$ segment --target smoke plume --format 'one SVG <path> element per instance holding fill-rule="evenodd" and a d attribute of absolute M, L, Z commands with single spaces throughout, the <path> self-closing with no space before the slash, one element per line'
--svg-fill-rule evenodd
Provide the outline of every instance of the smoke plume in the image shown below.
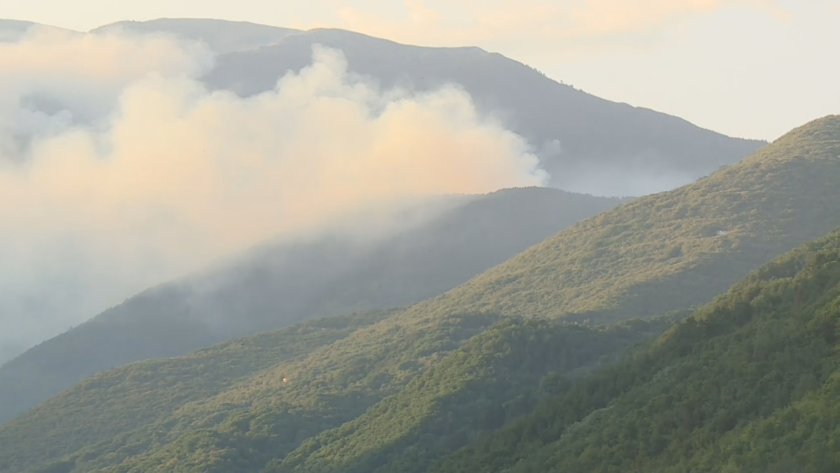
<path fill-rule="evenodd" d="M 213 55 L 201 46 L 160 36 L 96 35 L 37 30 L 17 42 L 0 44 L 0 201 L 0 348 L 31 344 L 82 321 L 139 290 L 193 270 L 266 239 L 305 235 L 364 212 L 390 209 L 431 196 L 487 192 L 506 187 L 542 184 L 546 177 L 523 140 L 488 117 L 479 115 L 467 94 L 453 85 L 430 93 L 380 89 L 370 80 L 349 74 L 343 55 L 338 51 L 315 48 L 311 66 L 282 78 L 273 90 L 246 99 L 226 91 L 209 91 L 196 79 L 212 65 Z"/>

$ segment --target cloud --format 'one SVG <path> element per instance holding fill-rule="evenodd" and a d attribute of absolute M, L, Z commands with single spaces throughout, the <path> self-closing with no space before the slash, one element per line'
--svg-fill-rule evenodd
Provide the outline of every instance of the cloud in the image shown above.
<path fill-rule="evenodd" d="M 135 37 L 115 34 L 93 35 L 81 34 L 49 27 L 32 27 L 18 42 L 0 43 L 0 109 L 0 158 L 19 155 L 35 136 L 44 137 L 60 133 L 75 124 L 92 124 L 105 119 L 127 85 L 151 73 L 166 77 L 194 76 L 211 67 L 213 58 L 210 52 L 198 44 L 187 43 L 163 36 Z"/>
<path fill-rule="evenodd" d="M 363 78 L 350 75 L 341 53 L 316 48 L 311 66 L 281 79 L 274 90 L 246 99 L 225 91 L 209 91 L 195 78 L 213 60 L 197 46 L 174 43 L 172 39 L 81 35 L 58 38 L 36 34 L 14 45 L 0 47 L 0 66 L 15 73 L 0 79 L 5 99 L 0 117 L 0 220 L 4 226 L 0 239 L 0 324 L 2 337 L 32 342 L 73 325 L 136 291 L 200 267 L 216 259 L 276 236 L 298 235 L 320 229 L 347 217 L 443 194 L 488 192 L 505 187 L 542 184 L 546 178 L 523 139 L 476 112 L 469 95 L 454 86 L 427 93 L 380 89 Z"/>

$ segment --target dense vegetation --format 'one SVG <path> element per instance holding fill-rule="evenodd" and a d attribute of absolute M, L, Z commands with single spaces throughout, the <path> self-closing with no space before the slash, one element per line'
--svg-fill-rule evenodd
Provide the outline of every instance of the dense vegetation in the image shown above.
<path fill-rule="evenodd" d="M 58 473 L 95 471 L 144 472 L 255 472 L 422 471 L 456 447 L 468 447 L 433 467 L 446 471 L 499 471 L 512 467 L 534 472 L 560 461 L 552 456 L 560 448 L 571 453 L 566 462 L 589 459 L 567 471 L 618 471 L 599 458 L 630 459 L 614 468 L 706 461 L 690 456 L 743 419 L 754 432 L 771 432 L 773 414 L 782 416 L 792 400 L 813 411 L 829 403 L 831 392 L 814 390 L 831 374 L 814 365 L 830 366 L 831 336 L 820 345 L 810 340 L 833 320 L 815 293 L 831 294 L 831 252 L 837 236 L 770 266 L 613 371 L 591 371 L 663 327 L 660 320 L 599 328 L 573 323 L 582 315 L 610 322 L 663 313 L 712 299 L 728 281 L 802 239 L 840 225 L 840 209 L 827 203 L 839 201 L 840 117 L 829 117 L 797 130 L 747 162 L 686 188 L 634 202 L 577 226 L 444 296 L 413 306 L 296 357 L 286 359 L 198 399 L 175 405 L 147 422 L 110 428 L 104 387 L 86 384 L 46 403 L 0 430 L 0 472 L 19 472 L 23 466 Z M 103 405 L 99 415 L 59 422 L 68 412 L 65 405 Z M 720 400 L 704 392 L 712 375 L 733 383 Z M 742 397 L 760 407 L 733 402 L 730 414 L 719 419 L 705 408 L 723 409 L 721 399 L 739 401 Z M 663 425 L 630 425 L 628 420 L 659 411 Z M 795 383 L 785 376 L 795 371 L 815 376 Z M 801 325 L 789 321 L 789 307 L 801 312 Z M 717 419 L 705 438 L 700 429 L 711 416 Z M 76 431 L 93 432 L 83 443 L 71 438 Z M 752 338 L 766 328 L 768 347 Z M 649 439 L 646 428 L 659 427 L 661 436 Z M 55 441 L 48 449 L 41 444 L 48 431 Z M 567 433 L 590 443 L 565 442 Z M 768 381 L 760 376 L 782 364 Z M 592 447 L 587 457 L 573 449 Z M 615 411 L 614 423 L 599 424 Z M 769 393 L 769 400 L 755 399 L 757 393 Z M 804 386 L 794 397 L 790 385 Z M 535 414 L 516 421 L 539 404 Z"/>
<path fill-rule="evenodd" d="M 685 321 L 628 361 L 594 375 L 542 406 L 532 415 L 462 451 L 436 466 L 435 472 L 647 472 L 719 471 L 724 472 L 803 472 L 826 473 L 840 471 L 840 415 L 836 407 L 840 388 L 840 231 L 794 252 L 767 266 Z"/>
<path fill-rule="evenodd" d="M 284 361 L 294 360 L 387 317 L 389 312 L 373 312 L 363 314 L 312 321 L 282 331 L 234 341 L 180 358 L 140 362 L 92 377 L 60 396 L 53 399 L 49 410 L 41 410 L 0 432 L 0 470 L 20 471 L 20 465 L 35 462 L 25 451 L 15 451 L 7 448 L 17 442 L 39 442 L 41 455 L 49 457 L 93 443 L 168 415 L 184 404 L 211 396 L 261 371 Z M 37 437 L 28 438 L 24 432 L 35 432 L 28 428 L 31 423 L 39 426 L 53 422 L 51 417 L 56 411 L 61 413 L 61 425 L 37 431 Z M 11 439 L 8 435 L 10 431 L 22 436 Z"/>
<path fill-rule="evenodd" d="M 237 337 L 277 329 L 311 318 L 398 307 L 440 294 L 568 226 L 620 204 L 621 200 L 573 194 L 551 189 L 525 188 L 505 190 L 482 196 L 461 196 L 439 204 L 444 208 L 430 219 L 385 238 L 357 239 L 331 235 L 312 241 L 288 242 L 260 248 L 214 270 L 148 290 L 84 324 L 43 343 L 0 368 L 0 424 L 92 374 L 138 360 L 181 355 Z"/>
<path fill-rule="evenodd" d="M 468 341 L 458 350 L 424 372 L 395 395 L 384 400 L 354 420 L 308 440 L 284 460 L 272 462 L 266 472 L 308 471 L 331 472 L 424 472 L 437 458 L 470 442 L 480 433 L 496 429 L 531 410 L 540 398 L 564 389 L 573 380 L 595 367 L 608 363 L 630 347 L 661 332 L 674 321 L 669 316 L 650 322 L 636 322 L 600 329 L 534 319 L 509 318 Z"/>

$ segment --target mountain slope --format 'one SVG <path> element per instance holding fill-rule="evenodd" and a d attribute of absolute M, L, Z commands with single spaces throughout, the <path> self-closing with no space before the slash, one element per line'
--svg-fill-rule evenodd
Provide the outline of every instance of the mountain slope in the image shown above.
<path fill-rule="evenodd" d="M 343 30 L 312 30 L 286 36 L 276 44 L 262 48 L 219 56 L 215 69 L 204 78 L 211 86 L 229 89 L 248 95 L 271 89 L 282 75 L 291 70 L 298 70 L 310 63 L 312 46 L 321 45 L 344 51 L 352 72 L 371 77 L 384 88 L 405 87 L 423 91 L 454 83 L 464 88 L 473 98 L 480 109 L 498 117 L 514 131 L 526 138 L 540 157 L 541 166 L 552 176 L 551 186 L 600 195 L 641 195 L 669 189 L 692 182 L 724 165 L 736 162 L 762 146 L 762 142 L 730 138 L 695 126 L 679 118 L 646 109 L 608 101 L 551 80 L 532 68 L 498 54 L 492 54 L 477 48 L 430 48 L 404 45 Z"/>
<path fill-rule="evenodd" d="M 380 240 L 354 239 L 339 235 L 297 243 L 280 244 L 258 249 L 230 264 L 210 272 L 151 289 L 53 339 L 47 341 L 0 367 L 0 424 L 95 372 L 138 360 L 178 355 L 243 335 L 280 328 L 308 318 L 406 305 L 441 293 L 572 224 L 621 203 L 617 200 L 571 194 L 556 190 L 531 188 L 506 190 L 484 196 L 457 198 L 453 207 L 425 223 Z"/>
<path fill-rule="evenodd" d="M 454 363 L 476 343 L 493 340 L 508 321 L 539 316 L 549 319 L 578 314 L 579 294 L 588 294 L 593 288 L 619 288 L 585 307 L 597 306 L 606 321 L 652 314 L 669 307 L 682 308 L 714 297 L 716 288 L 732 274 L 708 271 L 716 260 L 734 272 L 749 273 L 748 266 L 805 237 L 840 225 L 840 209 L 831 203 L 840 201 L 835 184 L 840 170 L 840 117 L 827 117 L 797 129 L 749 161 L 684 189 L 639 200 L 578 225 L 454 291 L 385 318 L 303 358 L 280 363 L 206 399 L 181 406 L 168 417 L 99 441 L 73 445 L 73 422 L 57 424 L 52 420 L 63 416 L 61 406 L 107 395 L 94 386 L 72 390 L 13 422 L 0 431 L 5 449 L 1 454 L 27 459 L 20 465 L 35 467 L 67 455 L 62 471 L 250 471 L 271 467 L 280 471 L 325 471 L 374 463 L 384 471 L 412 461 L 412 452 L 427 451 L 439 456 L 447 453 L 445 445 L 421 443 L 402 448 L 413 439 L 426 439 L 441 426 L 474 421 L 457 417 L 457 412 L 490 413 L 499 409 L 471 403 L 469 373 L 454 374 L 453 383 L 439 383 L 449 377 L 434 375 L 435 366 L 471 366 L 467 359 Z M 580 243 L 604 244 L 604 227 L 593 226 L 593 222 L 634 222 L 626 241 L 638 241 L 634 250 L 614 259 L 580 259 Z M 329 452 L 341 452 L 360 439 L 377 438 L 377 430 L 387 434 L 370 454 L 365 453 L 345 466 Z M 650 288 L 695 286 L 696 294 L 687 290 L 658 294 L 668 296 L 666 303 L 651 297 L 646 311 L 633 290 L 642 280 Z M 761 229 L 708 235 L 705 225 L 697 235 L 694 224 L 727 222 L 734 217 L 747 229 Z M 36 439 L 48 431 L 67 441 L 47 455 Z M 545 373 L 537 365 L 533 375 L 518 383 L 519 393 L 533 392 Z M 407 415 L 388 421 L 389 405 L 414 390 L 406 401 Z M 522 298 L 511 290 L 504 299 L 505 284 L 520 285 L 529 279 L 533 293 Z M 582 365 L 561 364 L 561 379 L 591 365 L 592 359 L 581 355 Z M 500 358 L 527 359 L 528 344 L 517 343 L 521 350 L 499 351 Z M 98 431 L 109 428 L 108 412 L 97 412 L 89 418 Z M 541 261 L 554 263 L 553 271 L 578 284 L 563 289 Z M 731 215 L 730 194 L 736 192 L 741 206 L 751 210 Z M 450 444 L 455 448 L 486 427 L 476 426 Z M 294 458 L 331 459 L 325 464 L 303 464 Z M 732 245 L 694 245 L 707 239 L 729 241 Z M 506 383 L 498 378 L 492 386 L 506 398 Z M 681 254 L 670 251 L 670 239 L 685 246 Z M 531 301 L 531 297 L 543 297 L 548 311 Z M 672 206 L 691 208 L 689 220 Z M 502 269 L 515 269 L 500 283 Z M 538 324 L 535 335 L 552 329 Z M 376 452 L 385 452 L 385 462 L 380 464 Z M 521 312 L 506 301 L 520 302 Z M 674 269 L 674 257 L 683 262 Z"/>
<path fill-rule="evenodd" d="M 479 311 L 610 320 L 660 313 L 706 302 L 773 257 L 831 231 L 840 224 L 840 191 L 835 184 L 840 178 L 840 116 L 828 116 L 794 130 L 751 157 L 698 182 L 673 191 L 639 199 L 616 210 L 599 215 L 549 239 L 445 295 L 436 302 L 437 310 Z"/>
<path fill-rule="evenodd" d="M 775 471 L 831 472 L 840 470 L 840 434 L 836 404 L 840 390 L 840 231 L 771 263 L 662 337 L 645 352 L 614 368 L 603 371 L 541 407 L 535 414 L 451 457 L 431 471 L 439 472 L 484 471 L 526 472 L 583 471 L 594 472 Z"/>
<path fill-rule="evenodd" d="M 125 31 L 135 33 L 161 33 L 173 35 L 183 39 L 202 42 L 217 53 L 227 53 L 252 49 L 273 44 L 298 30 L 270 26 L 251 23 L 209 19 L 158 19 L 149 21 L 124 21 L 107 25 L 94 29 L 91 33 L 103 33 Z"/>
<path fill-rule="evenodd" d="M 26 32 L 30 28 L 36 24 L 24 21 L 0 19 L 0 42 L 12 41 L 16 40 Z"/>

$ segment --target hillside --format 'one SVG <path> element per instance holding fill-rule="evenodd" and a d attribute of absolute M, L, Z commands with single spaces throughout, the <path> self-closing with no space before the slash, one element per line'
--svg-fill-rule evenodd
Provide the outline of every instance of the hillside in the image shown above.
<path fill-rule="evenodd" d="M 660 313 L 706 302 L 770 259 L 840 226 L 840 191 L 835 184 L 840 178 L 840 116 L 828 116 L 796 129 L 741 163 L 726 168 L 694 184 L 673 191 L 638 199 L 620 208 L 588 220 L 545 241 L 463 285 L 435 302 L 436 311 L 483 311 L 608 321 Z"/>
<path fill-rule="evenodd" d="M 386 317 L 388 312 L 378 312 L 308 322 L 277 332 L 234 341 L 181 358 L 142 362 L 91 378 L 80 385 L 76 390 L 105 392 L 107 395 L 95 400 L 97 406 L 75 403 L 72 394 L 61 397 L 59 403 L 66 401 L 60 409 L 76 413 L 67 418 L 80 428 L 69 435 L 81 445 L 92 439 L 100 440 L 112 434 L 168 414 L 184 403 L 209 396 L 280 362 L 301 357 Z M 110 416 L 109 422 L 96 424 L 106 428 L 102 431 L 88 429 L 92 406 L 96 412 L 107 412 Z M 7 468 L 15 459 L 3 452 L 0 468 Z M 53 438 L 49 442 L 60 446 L 67 432 Z"/>
<path fill-rule="evenodd" d="M 840 470 L 840 415 L 835 407 L 840 391 L 840 231 L 795 251 L 765 267 L 661 337 L 645 351 L 615 367 L 593 375 L 564 394 L 544 404 L 534 414 L 440 463 L 434 472 L 554 472 L 567 471 L 608 472 L 763 471 L 834 472 Z"/>
<path fill-rule="evenodd" d="M 198 472 L 203 471 L 407 471 L 405 465 L 421 466 L 507 423 L 547 395 L 563 395 L 576 379 L 656 331 L 657 319 L 650 325 L 639 322 L 625 326 L 636 335 L 564 324 L 565 319 L 582 314 L 609 321 L 652 315 L 708 301 L 726 289 L 719 286 L 746 274 L 788 248 L 840 225 L 836 184 L 840 170 L 840 117 L 825 117 L 793 131 L 761 153 L 696 184 L 675 191 L 638 200 L 573 227 L 449 293 L 397 313 L 297 359 L 282 361 L 206 398 L 183 404 L 161 418 L 113 428 L 113 414 L 93 400 L 109 397 L 96 383 L 79 385 L 0 429 L 0 458 L 8 458 L 4 472 L 53 463 L 48 471 Z M 619 386 L 625 378 L 610 375 L 604 383 Z M 587 404 L 573 404 L 573 412 L 586 412 Z M 607 244 L 612 258 L 597 258 Z M 92 434 L 82 440 L 73 435 L 81 429 Z M 581 303 L 591 293 L 603 293 L 601 297 Z M 592 331 L 609 337 L 600 344 Z M 587 392 L 593 403 L 604 397 Z M 549 367 L 538 363 L 543 358 L 551 360 Z"/>
<path fill-rule="evenodd" d="M 539 157 L 541 166 L 551 174 L 551 185 L 562 189 L 599 195 L 642 195 L 669 189 L 692 182 L 724 165 L 737 162 L 766 143 L 756 141 L 736 139 L 699 128 L 679 118 L 650 110 L 605 100 L 555 81 L 526 65 L 503 56 L 472 47 L 450 48 L 432 48 L 404 45 L 347 31 L 322 29 L 290 34 L 274 45 L 219 56 L 215 69 L 204 78 L 213 87 L 230 89 L 246 96 L 271 89 L 282 75 L 291 70 L 298 70 L 310 63 L 313 45 L 321 45 L 341 50 L 347 58 L 350 71 L 372 78 L 384 88 L 405 87 L 421 91 L 432 90 L 446 84 L 457 84 L 470 94 L 480 109 L 497 117 L 513 130 L 527 139 Z"/>
<path fill-rule="evenodd" d="M 403 306 L 440 294 L 566 227 L 619 204 L 619 200 L 571 194 L 551 189 L 526 188 L 501 191 L 480 197 L 463 197 L 453 200 L 449 209 L 420 225 L 381 239 L 355 239 L 340 235 L 329 235 L 312 240 L 271 245 L 260 248 L 216 269 L 146 291 L 59 336 L 44 342 L 0 367 L 0 424 L 94 373 L 137 360 L 180 355 L 236 337 L 284 327 L 308 318 Z"/>

